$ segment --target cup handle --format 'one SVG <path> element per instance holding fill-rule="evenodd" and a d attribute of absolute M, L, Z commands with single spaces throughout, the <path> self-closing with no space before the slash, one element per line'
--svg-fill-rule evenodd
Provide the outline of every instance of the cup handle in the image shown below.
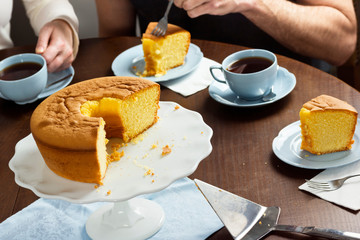
<path fill-rule="evenodd" d="M 226 81 L 218 78 L 214 75 L 213 70 L 219 69 L 217 70 L 222 70 L 222 67 L 220 66 L 210 66 L 210 72 L 213 78 L 217 81 L 221 83 L 225 83 L 226 85 Z"/>

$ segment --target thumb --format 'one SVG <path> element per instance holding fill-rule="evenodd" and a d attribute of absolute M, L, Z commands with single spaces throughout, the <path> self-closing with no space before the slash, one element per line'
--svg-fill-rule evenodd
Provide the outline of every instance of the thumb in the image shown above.
<path fill-rule="evenodd" d="M 47 25 L 46 25 L 40 30 L 38 39 L 37 44 L 35 50 L 36 53 L 40 54 L 44 53 L 46 49 L 48 46 L 50 40 L 51 32 L 51 28 L 47 27 Z"/>

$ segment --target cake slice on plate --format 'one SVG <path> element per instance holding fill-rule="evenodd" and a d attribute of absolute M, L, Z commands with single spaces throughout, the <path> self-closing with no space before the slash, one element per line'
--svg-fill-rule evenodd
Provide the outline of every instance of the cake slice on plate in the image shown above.
<path fill-rule="evenodd" d="M 358 114 L 355 108 L 346 102 L 327 95 L 321 95 L 305 103 L 300 111 L 301 133 L 302 136 L 301 149 L 305 150 L 318 155 L 335 152 L 347 150 L 351 149 L 352 145 L 354 142 L 353 138 L 357 121 L 357 116 Z"/>
<path fill-rule="evenodd" d="M 167 71 L 173 68 L 183 65 L 185 62 L 185 57 L 188 51 L 191 37 L 189 32 L 182 28 L 176 25 L 168 24 L 168 28 L 166 34 L 162 36 L 157 37 L 151 34 L 152 30 L 157 26 L 157 22 L 150 22 L 145 32 L 142 37 L 142 43 L 144 55 L 145 65 L 145 69 L 141 76 L 156 76 L 154 77 L 165 75 Z"/>

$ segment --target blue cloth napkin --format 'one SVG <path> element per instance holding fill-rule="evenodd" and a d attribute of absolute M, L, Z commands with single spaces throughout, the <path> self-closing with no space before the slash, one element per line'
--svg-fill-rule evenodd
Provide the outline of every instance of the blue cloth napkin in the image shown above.
<path fill-rule="evenodd" d="M 0 239 L 15 240 L 28 240 L 26 239 L 47 240 L 65 240 L 90 239 L 86 232 L 85 227 L 86 221 L 93 212 L 106 203 L 76 204 L 61 200 L 53 200 L 41 198 L 30 205 L 7 219 L 0 224 Z M 194 182 L 188 178 L 178 180 L 168 187 L 160 192 L 139 196 L 153 201 L 159 204 L 163 209 L 165 213 L 165 222 L 161 229 L 154 235 L 150 238 L 151 240 L 170 239 L 205 239 L 224 225 L 219 219 L 196 186 Z"/>

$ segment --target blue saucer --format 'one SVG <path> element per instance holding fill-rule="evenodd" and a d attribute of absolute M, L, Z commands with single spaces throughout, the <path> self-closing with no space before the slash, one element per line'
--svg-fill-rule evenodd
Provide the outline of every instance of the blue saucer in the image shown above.
<path fill-rule="evenodd" d="M 226 105 L 245 108 L 250 107 L 256 107 L 265 105 L 270 104 L 279 100 L 286 96 L 294 89 L 296 84 L 296 80 L 295 75 L 291 73 L 286 69 L 282 67 L 279 67 L 277 78 L 273 87 L 273 91 L 276 95 L 276 97 L 269 101 L 265 102 L 260 99 L 258 100 L 250 101 L 239 98 L 236 94 L 231 91 L 227 84 L 220 83 L 214 80 L 209 87 L 209 93 L 212 98 L 218 102 Z"/>
<path fill-rule="evenodd" d="M 62 71 L 53 73 L 48 73 L 48 78 L 47 83 L 48 87 L 47 87 L 35 98 L 27 101 L 19 102 L 14 102 L 20 105 L 22 105 L 34 102 L 39 99 L 41 99 L 49 96 L 54 93 L 70 84 L 75 74 L 74 69 L 71 65 L 70 67 Z M 58 82 L 55 82 L 66 76 L 68 76 L 67 78 L 62 81 Z M 10 100 L 3 96 L 0 92 L 0 98 L 2 98 L 6 100 Z"/>

